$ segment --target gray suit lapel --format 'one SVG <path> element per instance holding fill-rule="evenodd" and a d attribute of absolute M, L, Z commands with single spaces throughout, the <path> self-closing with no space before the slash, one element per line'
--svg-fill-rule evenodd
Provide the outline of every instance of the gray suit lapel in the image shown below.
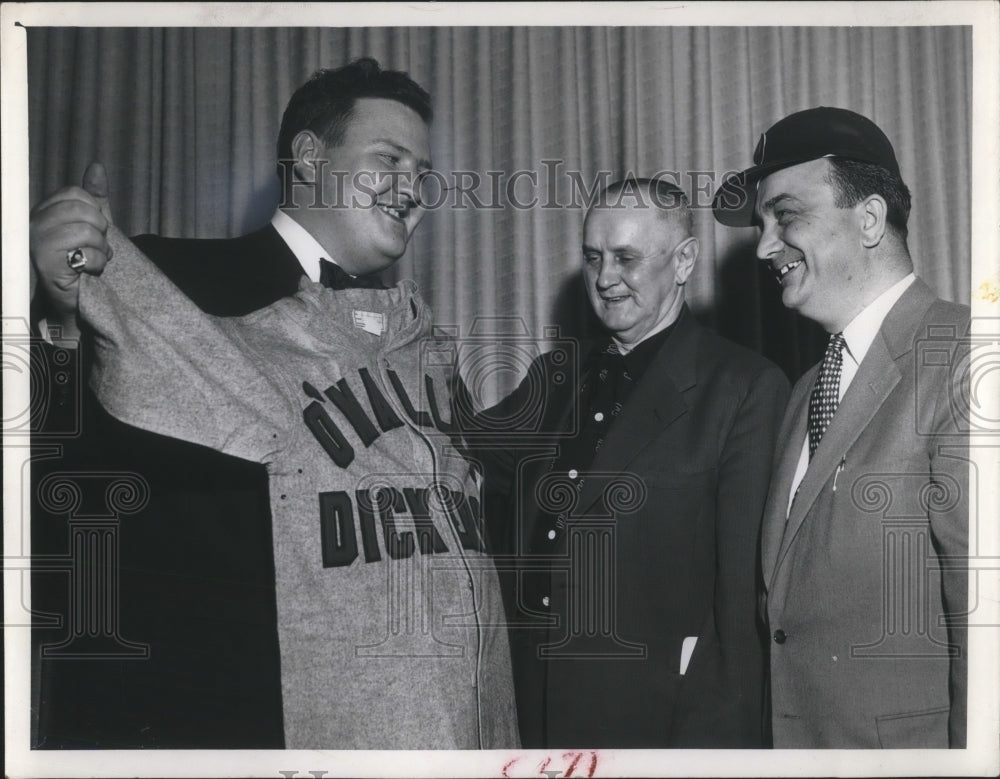
<path fill-rule="evenodd" d="M 765 584 L 770 584 L 777 562 L 785 527 L 792 482 L 807 429 L 809 396 L 819 368 L 815 367 L 804 376 L 796 394 L 790 401 L 778 440 L 786 444 L 782 447 L 774 465 L 762 532 L 762 567 Z"/>
<path fill-rule="evenodd" d="M 778 559 L 778 565 L 824 486 L 837 469 L 850 448 L 868 425 L 900 378 L 900 374 L 881 337 L 877 336 L 844 397 L 818 447 L 801 483 L 786 524 Z"/>
<path fill-rule="evenodd" d="M 917 279 L 907 290 L 888 314 L 870 347 L 815 453 L 803 479 L 789 515 L 770 580 L 770 586 L 783 558 L 825 485 L 902 377 L 896 361 L 912 350 L 914 331 L 935 297 L 921 280 Z M 795 453 L 790 463 L 783 459 L 782 479 L 786 478 L 790 488 L 791 477 L 784 471 L 785 466 L 793 475 L 799 451 L 795 444 L 803 439 L 797 438 L 788 443 Z M 803 424 L 802 437 L 806 433 Z"/>

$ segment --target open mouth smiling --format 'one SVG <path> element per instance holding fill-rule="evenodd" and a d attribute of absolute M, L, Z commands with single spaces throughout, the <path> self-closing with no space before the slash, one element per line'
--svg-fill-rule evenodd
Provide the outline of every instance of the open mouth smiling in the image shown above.
<path fill-rule="evenodd" d="M 385 213 L 397 219 L 403 220 L 409 210 L 407 206 L 395 207 L 386 203 L 376 203 L 377 207 Z"/>
<path fill-rule="evenodd" d="M 801 265 L 805 261 L 802 259 L 798 259 L 785 264 L 785 265 L 776 268 L 772 267 L 772 272 L 779 283 L 791 272 Z"/>

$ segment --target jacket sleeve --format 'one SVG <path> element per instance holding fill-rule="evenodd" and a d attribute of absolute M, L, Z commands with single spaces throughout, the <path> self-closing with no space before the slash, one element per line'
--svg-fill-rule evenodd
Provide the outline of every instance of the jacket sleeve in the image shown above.
<path fill-rule="evenodd" d="M 717 743 L 727 743 L 734 748 L 763 746 L 765 722 L 764 711 L 767 660 L 766 655 L 767 640 L 757 610 L 757 594 L 761 585 L 759 544 L 761 523 L 771 474 L 772 456 L 789 392 L 789 385 L 783 373 L 774 366 L 769 366 L 755 377 L 741 405 L 725 442 L 719 464 L 716 518 L 715 620 L 721 655 L 723 687 L 726 697 L 718 714 L 719 730 Z"/>
<path fill-rule="evenodd" d="M 931 480 L 925 499 L 933 541 L 941 568 L 942 593 L 949 643 L 957 651 L 950 661 L 949 678 L 950 711 L 949 722 L 949 744 L 952 749 L 966 747 L 968 660 L 968 617 L 969 537 L 973 522 L 985 520 L 981 514 L 970 514 L 970 489 L 975 489 L 975 482 L 970 483 L 970 441 L 962 405 L 968 402 L 970 388 L 961 384 L 965 374 L 960 370 L 951 370 L 948 381 L 936 381 L 937 398 L 932 425 L 929 456 Z M 952 365 L 960 365 L 969 355 L 957 353 L 953 357 Z M 957 349 L 967 351 L 969 346 L 959 343 Z"/>
<path fill-rule="evenodd" d="M 80 311 L 85 326 L 93 331 L 94 364 L 90 374 L 90 385 L 106 410 L 121 421 L 145 430 L 210 447 L 235 456 L 258 461 L 267 459 L 284 435 L 280 388 L 270 379 L 230 321 L 205 314 L 156 268 L 126 237 L 112 227 L 108 235 L 115 255 L 100 277 L 81 276 Z"/>
<path fill-rule="evenodd" d="M 516 536 L 512 518 L 516 515 L 512 493 L 515 483 L 516 471 L 526 448 L 539 444 L 540 437 L 553 425 L 554 405 L 545 381 L 546 367 L 544 354 L 532 362 L 525 377 L 513 391 L 495 404 L 477 412 L 473 410 L 475 404 L 465 383 L 459 379 L 453 397 L 455 409 L 453 416 L 458 421 L 463 440 L 459 448 L 470 461 L 474 462 L 483 479 L 484 514 L 492 552 L 496 554 L 515 554 Z"/>

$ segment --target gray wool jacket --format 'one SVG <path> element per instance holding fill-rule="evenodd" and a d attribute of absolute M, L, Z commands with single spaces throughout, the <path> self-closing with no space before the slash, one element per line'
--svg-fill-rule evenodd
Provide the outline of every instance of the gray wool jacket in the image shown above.
<path fill-rule="evenodd" d="M 115 257 L 100 277 L 81 277 L 80 315 L 95 332 L 95 363 L 90 383 L 105 409 L 125 423 L 267 465 L 270 483 L 285 738 L 288 749 L 498 749 L 518 746 L 507 636 L 496 572 L 484 548 L 478 487 L 468 465 L 451 443 L 449 386 L 454 364 L 453 348 L 431 338 L 431 314 L 411 280 L 386 290 L 354 289 L 334 291 L 303 278 L 299 293 L 244 317 L 218 318 L 203 313 L 114 227 L 109 237 Z"/>

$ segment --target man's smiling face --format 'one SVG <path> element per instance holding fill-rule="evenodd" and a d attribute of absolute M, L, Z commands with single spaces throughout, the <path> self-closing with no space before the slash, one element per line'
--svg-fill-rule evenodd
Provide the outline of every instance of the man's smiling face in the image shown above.
<path fill-rule="evenodd" d="M 661 323 L 675 317 L 683 303 L 682 285 L 690 271 L 690 264 L 678 264 L 678 248 L 691 238 L 656 207 L 631 205 L 596 208 L 587 216 L 584 229 L 584 273 L 588 296 L 596 314 L 609 332 L 625 345 L 634 345 Z"/>
<path fill-rule="evenodd" d="M 313 222 L 319 242 L 331 252 L 333 259 L 352 275 L 363 275 L 378 272 L 392 265 L 405 251 L 410 236 L 425 213 L 417 201 L 416 191 L 419 175 L 430 168 L 428 126 L 414 110 L 394 100 L 379 98 L 361 98 L 356 101 L 339 145 L 326 147 L 323 153 L 330 163 L 320 171 L 325 178 L 324 186 L 331 188 L 335 194 L 325 197 L 325 201 L 336 205 L 327 209 L 320 223 Z"/>
<path fill-rule="evenodd" d="M 825 159 L 818 159 L 780 170 L 769 175 L 760 182 L 757 196 L 756 217 L 762 231 L 757 248 L 757 256 L 767 263 L 781 286 L 784 305 L 817 322 L 831 332 L 840 332 L 863 306 L 864 292 L 868 276 L 861 239 L 861 216 L 858 207 L 841 208 L 836 205 L 837 191 L 829 179 L 830 163 Z"/>

